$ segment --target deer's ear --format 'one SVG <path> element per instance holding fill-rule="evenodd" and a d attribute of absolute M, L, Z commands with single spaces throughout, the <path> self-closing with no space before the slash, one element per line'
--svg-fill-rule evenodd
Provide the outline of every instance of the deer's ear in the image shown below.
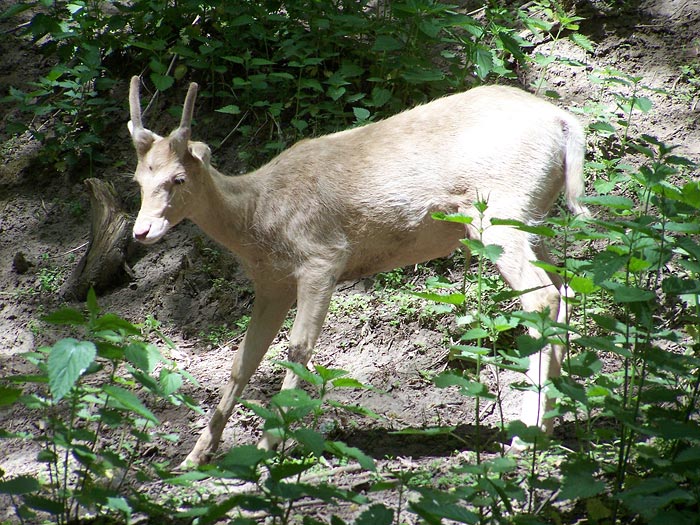
<path fill-rule="evenodd" d="M 191 155 L 196 159 L 205 165 L 210 165 L 211 157 L 211 151 L 209 147 L 205 144 L 201 142 L 190 142 L 188 147 Z"/>
<path fill-rule="evenodd" d="M 149 151 L 154 141 L 162 137 L 144 128 L 135 129 L 132 121 L 129 121 L 127 126 L 132 137 L 132 140 L 139 156 L 145 155 Z"/>

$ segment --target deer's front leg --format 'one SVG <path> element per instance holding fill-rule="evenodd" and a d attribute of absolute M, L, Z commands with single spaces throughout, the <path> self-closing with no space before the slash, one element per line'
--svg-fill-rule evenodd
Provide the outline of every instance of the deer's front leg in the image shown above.
<path fill-rule="evenodd" d="M 306 366 L 310 361 L 316 341 L 322 328 L 337 281 L 338 265 L 332 264 L 322 264 L 318 263 L 306 267 L 301 271 L 297 284 L 297 312 L 290 335 L 288 357 L 289 361 L 301 364 Z M 281 389 L 293 389 L 299 386 L 299 378 L 292 370 L 287 370 Z M 278 437 L 266 432 L 259 443 L 259 447 L 268 450 L 276 446 L 280 441 Z"/>
<path fill-rule="evenodd" d="M 256 288 L 256 296 L 248 329 L 233 359 L 230 380 L 223 390 L 221 400 L 211 416 L 209 423 L 202 432 L 195 446 L 182 464 L 198 466 L 208 462 L 218 447 L 224 427 L 231 415 L 236 403 L 279 330 L 294 299 L 294 289 L 290 287 L 272 288 Z"/>

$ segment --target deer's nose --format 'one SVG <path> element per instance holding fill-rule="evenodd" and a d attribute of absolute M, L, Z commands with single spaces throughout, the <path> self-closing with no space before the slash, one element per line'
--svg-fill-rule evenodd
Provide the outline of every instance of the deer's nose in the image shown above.
<path fill-rule="evenodd" d="M 135 225 L 133 231 L 133 237 L 137 240 L 141 241 L 147 238 L 147 236 L 150 230 L 150 223 L 143 225 Z"/>

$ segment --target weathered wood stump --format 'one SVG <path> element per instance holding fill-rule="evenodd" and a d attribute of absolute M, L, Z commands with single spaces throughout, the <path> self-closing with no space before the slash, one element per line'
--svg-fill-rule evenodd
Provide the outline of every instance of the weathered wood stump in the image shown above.
<path fill-rule="evenodd" d="M 91 286 L 99 293 L 124 282 L 131 273 L 126 263 L 127 252 L 131 239 L 130 218 L 120 207 L 112 185 L 100 179 L 91 178 L 84 181 L 89 193 L 91 205 L 91 231 L 88 249 L 62 287 L 61 295 L 67 299 L 84 301 Z"/>

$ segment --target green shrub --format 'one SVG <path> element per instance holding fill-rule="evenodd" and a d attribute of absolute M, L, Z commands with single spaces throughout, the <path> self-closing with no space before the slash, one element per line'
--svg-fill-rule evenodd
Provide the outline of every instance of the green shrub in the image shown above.
<path fill-rule="evenodd" d="M 202 83 L 201 97 L 211 99 L 211 107 L 220 113 L 236 117 L 229 128 L 264 151 L 253 160 L 262 161 L 283 148 L 291 140 L 385 117 L 417 103 L 500 76 L 512 76 L 513 62 L 526 60 L 521 47 L 528 45 L 515 30 L 520 23 L 510 11 L 496 6 L 485 8 L 485 16 L 477 20 L 452 6 L 431 0 L 410 0 L 373 5 L 367 0 L 222 1 L 181 0 L 177 2 L 144 0 L 105 3 L 86 0 L 56 1 L 37 0 L 15 5 L 1 15 L 5 18 L 20 16 L 30 9 L 32 16 L 21 36 L 31 39 L 50 62 L 50 70 L 24 87 L 14 86 L 3 100 L 20 112 L 7 126 L 10 133 L 28 132 L 46 144 L 43 160 L 61 170 L 73 170 L 81 163 L 87 163 L 90 172 L 96 162 L 108 161 L 102 155 L 103 143 L 114 122 L 125 121 L 124 100 L 114 97 L 130 74 L 142 72 L 156 91 L 166 93 L 190 79 Z M 229 136 L 209 137 L 221 145 Z"/>
<path fill-rule="evenodd" d="M 140 456 L 147 448 L 177 441 L 177 436 L 159 430 L 159 421 L 143 399 L 163 401 L 196 409 L 194 402 L 179 391 L 185 379 L 194 380 L 163 357 L 157 347 L 146 340 L 140 328 L 113 314 L 101 314 L 93 291 L 88 296 L 87 312 L 65 308 L 46 316 L 44 322 L 72 329 L 77 337 L 67 337 L 23 356 L 37 369 L 33 374 L 0 378 L 0 405 L 20 405 L 41 423 L 36 426 L 43 431 L 13 434 L 3 430 L 0 437 L 29 440 L 39 446 L 38 463 L 45 465 L 46 472 L 0 480 L 0 493 L 10 495 L 20 521 L 31 520 L 48 514 L 55 523 L 67 523 L 89 512 L 128 520 L 146 501 L 134 485 L 153 478 L 166 464 L 154 464 Z M 156 516 L 158 507 L 154 506 L 148 512 Z"/>

